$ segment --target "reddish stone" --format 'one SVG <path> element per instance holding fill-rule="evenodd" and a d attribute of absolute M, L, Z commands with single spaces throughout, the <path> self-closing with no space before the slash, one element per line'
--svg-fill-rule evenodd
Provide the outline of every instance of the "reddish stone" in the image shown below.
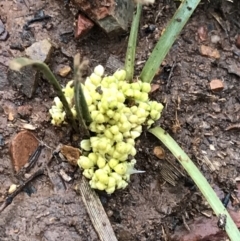
<path fill-rule="evenodd" d="M 118 34 L 123 31 L 127 31 L 130 23 L 132 19 L 134 10 L 134 2 L 130 0 L 106 0 L 102 1 L 96 0 L 72 0 L 80 11 L 102 28 L 106 33 L 111 34 Z"/>
<path fill-rule="evenodd" d="M 75 34 L 75 38 L 78 39 L 86 34 L 94 25 L 94 23 L 92 21 L 80 14 L 79 13 L 78 18 L 76 22 Z"/>
<path fill-rule="evenodd" d="M 25 117 L 29 117 L 31 115 L 32 111 L 32 106 L 28 105 L 23 105 L 25 106 L 19 106 L 17 109 L 18 114 L 22 117 L 24 118 Z"/>
<path fill-rule="evenodd" d="M 213 79 L 212 81 L 211 79 L 210 85 L 210 89 L 215 92 L 222 91 L 224 88 L 223 82 L 221 80 L 217 79 Z"/>
<path fill-rule="evenodd" d="M 79 8 L 88 15 L 91 19 L 95 20 L 99 20 L 104 18 L 109 15 L 113 8 L 114 8 L 115 2 L 116 1 L 110 0 L 106 1 L 106 3 L 102 3 L 101 1 L 97 1 L 81 0 L 74 0 L 74 1 Z"/>
<path fill-rule="evenodd" d="M 33 154 L 37 147 L 39 143 L 35 136 L 30 132 L 28 131 L 21 131 L 13 138 L 10 144 L 10 154 L 12 161 L 13 166 L 15 171 L 18 172 L 28 161 L 30 156 Z"/>
<path fill-rule="evenodd" d="M 200 40 L 201 41 L 205 41 L 207 39 L 208 35 L 207 27 L 205 26 L 200 26 L 197 31 L 198 37 Z"/>

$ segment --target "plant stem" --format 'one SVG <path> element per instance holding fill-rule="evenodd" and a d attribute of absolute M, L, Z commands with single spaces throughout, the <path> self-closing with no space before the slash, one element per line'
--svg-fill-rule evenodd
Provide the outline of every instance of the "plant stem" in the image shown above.
<path fill-rule="evenodd" d="M 137 4 L 137 9 L 135 15 L 134 15 L 131 27 L 130 35 L 129 37 L 127 49 L 125 61 L 126 80 L 127 81 L 132 82 L 134 73 L 134 69 L 135 57 L 136 47 L 138 32 L 139 25 L 141 14 L 142 9 L 142 5 L 141 4 Z"/>
<path fill-rule="evenodd" d="M 240 233 L 234 222 L 224 206 L 210 185 L 202 174 L 192 161 L 168 133 L 158 126 L 149 130 L 149 132 L 156 136 L 169 150 L 177 159 L 179 162 L 181 164 L 198 187 L 210 205 L 217 216 L 219 217 L 220 214 L 224 214 L 227 216 L 227 220 L 225 228 L 227 233 L 229 237 L 232 241 L 236 241 L 240 240 Z"/>
<path fill-rule="evenodd" d="M 197 6 L 199 4 L 200 0 L 183 0 L 177 11 L 175 13 L 173 17 L 167 26 L 163 34 L 160 38 L 153 51 L 145 64 L 143 69 L 140 75 L 140 79 L 144 82 L 146 82 L 150 83 L 153 79 L 159 67 L 172 46 L 174 42 L 190 17 Z"/>
<path fill-rule="evenodd" d="M 62 89 L 58 81 L 53 74 L 48 66 L 44 63 L 40 61 L 36 61 L 26 58 L 16 58 L 9 63 L 9 67 L 13 70 L 18 71 L 22 70 L 20 69 L 27 66 L 31 66 L 35 67 L 43 73 L 46 78 L 53 87 L 57 95 L 61 101 L 65 109 L 67 118 L 70 123 L 75 131 L 77 132 L 78 130 L 77 125 L 74 118 L 70 108 L 62 90 Z"/>

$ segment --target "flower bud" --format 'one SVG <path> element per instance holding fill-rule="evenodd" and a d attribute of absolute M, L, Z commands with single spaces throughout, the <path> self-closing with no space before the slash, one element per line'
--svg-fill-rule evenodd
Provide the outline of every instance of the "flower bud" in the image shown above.
<path fill-rule="evenodd" d="M 124 95 L 120 92 L 118 92 L 116 97 L 118 102 L 122 103 L 126 100 L 125 99 Z"/>
<path fill-rule="evenodd" d="M 105 119 L 103 114 L 102 113 L 98 113 L 98 114 L 95 119 L 95 122 L 98 123 L 104 123 Z"/>
<path fill-rule="evenodd" d="M 119 113 L 115 113 L 115 116 L 114 114 L 113 118 L 117 123 L 121 117 L 121 114 Z"/>
<path fill-rule="evenodd" d="M 131 89 L 131 85 L 129 83 L 125 82 L 123 82 L 122 87 L 122 91 L 125 92 L 129 89 Z"/>
<path fill-rule="evenodd" d="M 84 139 L 86 140 L 82 140 L 80 144 L 80 146 L 83 150 L 88 151 L 92 150 L 91 149 L 91 144 L 89 139 Z"/>
<path fill-rule="evenodd" d="M 115 172 L 111 172 L 113 173 L 110 173 L 110 177 L 113 177 L 115 180 L 116 184 L 120 182 L 121 180 L 122 182 L 122 176 Z"/>
<path fill-rule="evenodd" d="M 142 92 L 140 97 L 139 100 L 145 102 L 148 100 L 148 94 L 144 92 Z"/>
<path fill-rule="evenodd" d="M 134 114 L 138 111 L 138 107 L 136 106 L 132 106 L 130 109 L 133 114 Z"/>
<path fill-rule="evenodd" d="M 129 89 L 125 91 L 125 95 L 128 97 L 133 97 L 134 95 L 134 93 L 132 89 Z"/>
<path fill-rule="evenodd" d="M 114 115 L 115 114 L 114 111 L 109 109 L 108 111 L 107 109 L 107 113 L 106 113 L 109 118 L 112 118 Z"/>
<path fill-rule="evenodd" d="M 85 169 L 83 172 L 83 174 L 86 178 L 91 179 L 94 173 L 94 172 L 93 168 L 89 168 L 91 169 Z"/>
<path fill-rule="evenodd" d="M 157 111 L 153 109 L 152 111 L 151 109 L 150 115 L 153 120 L 158 120 L 156 119 L 161 116 L 158 114 L 161 114 Z"/>
<path fill-rule="evenodd" d="M 126 181 L 122 180 L 121 181 L 117 183 L 117 189 L 123 189 L 127 187 L 128 183 Z"/>
<path fill-rule="evenodd" d="M 126 173 L 127 169 L 127 164 L 125 161 L 124 163 L 120 163 L 114 167 L 114 171 L 120 175 L 124 175 Z"/>
<path fill-rule="evenodd" d="M 142 92 L 149 93 L 151 89 L 151 87 L 150 83 L 143 82 L 142 85 Z"/>
<path fill-rule="evenodd" d="M 110 127 L 110 131 L 113 132 L 111 133 L 115 135 L 119 133 L 119 129 L 117 125 L 114 125 Z"/>
<path fill-rule="evenodd" d="M 85 169 L 89 169 L 93 167 L 94 165 L 94 164 L 89 158 L 84 156 L 80 156 L 80 157 L 77 162 L 78 162 L 78 164 L 81 168 Z"/>
<path fill-rule="evenodd" d="M 109 178 L 108 187 L 108 188 L 115 187 L 116 183 L 116 179 L 110 176 Z"/>
<path fill-rule="evenodd" d="M 135 115 L 131 115 L 128 120 L 129 120 L 129 122 L 133 123 L 137 123 L 138 119 L 139 118 Z"/>
<path fill-rule="evenodd" d="M 102 169 L 104 171 L 108 174 L 110 174 L 112 171 L 109 165 L 110 164 L 106 164 Z"/>
<path fill-rule="evenodd" d="M 115 150 L 113 153 L 112 158 L 113 156 L 113 158 L 118 160 L 122 155 L 122 154 Z"/>
<path fill-rule="evenodd" d="M 122 162 L 127 160 L 128 158 L 128 154 L 122 154 L 119 159 L 119 161 L 123 161 Z"/>
<path fill-rule="evenodd" d="M 98 156 L 97 154 L 92 152 L 92 153 L 89 154 L 88 157 L 94 164 L 94 165 L 97 164 Z"/>
<path fill-rule="evenodd" d="M 102 77 L 104 73 L 104 67 L 101 65 L 97 65 L 94 69 L 94 73 L 100 77 Z"/>
<path fill-rule="evenodd" d="M 113 158 L 109 160 L 108 164 L 112 169 L 120 162 L 116 159 Z"/>
<path fill-rule="evenodd" d="M 126 76 L 126 71 L 124 70 L 117 70 L 113 75 L 114 77 L 120 81 L 121 81 L 125 80 Z"/>
<path fill-rule="evenodd" d="M 60 97 L 55 97 L 54 99 L 55 105 L 58 107 L 56 108 L 62 109 L 63 107 L 63 105 L 59 98 Z"/>
<path fill-rule="evenodd" d="M 131 83 L 131 88 L 134 90 L 138 90 L 138 92 L 141 88 L 141 86 L 140 82 L 133 82 L 135 83 Z"/>
<path fill-rule="evenodd" d="M 103 157 L 99 156 L 97 161 L 97 165 L 100 169 L 104 167 L 106 165 L 106 161 Z"/>
<path fill-rule="evenodd" d="M 142 134 L 137 131 L 132 131 L 130 132 L 131 134 L 131 138 L 135 139 L 141 135 Z"/>
<path fill-rule="evenodd" d="M 99 181 L 106 185 L 108 185 L 109 179 L 108 175 L 104 170 L 100 169 L 99 169 L 95 171 L 95 174 Z"/>
<path fill-rule="evenodd" d="M 141 108 L 147 111 L 151 110 L 150 109 L 150 105 L 149 104 L 144 102 L 140 102 L 139 104 L 139 108 Z"/>
<path fill-rule="evenodd" d="M 99 85 L 101 81 L 101 77 L 94 73 L 92 73 L 89 78 L 90 78 L 90 79 L 93 85 L 94 84 L 96 86 L 98 86 Z"/>
<path fill-rule="evenodd" d="M 111 187 L 109 187 L 105 189 L 106 193 L 108 194 L 112 194 L 115 190 L 115 186 Z"/>
<path fill-rule="evenodd" d="M 123 140 L 123 136 L 122 133 L 119 132 L 118 134 L 114 135 L 113 140 L 113 141 L 117 142 L 121 142 Z"/>
<path fill-rule="evenodd" d="M 96 189 L 101 190 L 105 190 L 107 186 L 101 182 L 99 181 L 97 182 L 96 183 Z"/>

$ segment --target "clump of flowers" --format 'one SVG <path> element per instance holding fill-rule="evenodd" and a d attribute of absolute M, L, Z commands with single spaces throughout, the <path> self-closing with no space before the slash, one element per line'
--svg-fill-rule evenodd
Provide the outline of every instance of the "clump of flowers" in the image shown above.
<path fill-rule="evenodd" d="M 155 101 L 150 101 L 148 95 L 151 89 L 151 85 L 140 81 L 129 83 L 125 80 L 127 73 L 123 70 L 118 70 L 111 76 L 104 76 L 104 66 L 98 65 L 90 76 L 86 78 L 85 84 L 81 84 L 92 120 L 88 128 L 94 134 L 88 139 L 81 141 L 80 146 L 86 153 L 79 158 L 78 164 L 83 170 L 83 175 L 90 180 L 90 186 L 95 189 L 104 190 L 111 195 L 116 189 L 126 188 L 131 174 L 143 172 L 133 169 L 136 162 L 134 158 L 136 154 L 135 143 L 135 139 L 141 135 L 143 125 L 150 127 L 154 122 L 160 118 L 163 107 L 163 105 Z M 65 114 L 62 104 L 58 97 L 55 97 L 54 102 L 55 103 L 49 111 L 52 117 L 52 124 L 59 125 L 64 122 Z M 74 88 L 71 80 L 63 90 L 66 98 L 71 108 L 73 115 L 76 116 L 76 112 L 74 104 Z"/>

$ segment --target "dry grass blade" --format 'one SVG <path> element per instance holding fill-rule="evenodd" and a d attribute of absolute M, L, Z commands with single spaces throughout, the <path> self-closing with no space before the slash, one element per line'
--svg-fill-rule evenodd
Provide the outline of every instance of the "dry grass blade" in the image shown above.
<path fill-rule="evenodd" d="M 107 216 L 99 198 L 93 189 L 91 189 L 87 180 L 83 177 L 78 187 L 77 187 L 81 194 L 82 198 L 93 225 L 95 229 L 98 234 L 101 241 L 117 241 L 117 239 Z"/>

